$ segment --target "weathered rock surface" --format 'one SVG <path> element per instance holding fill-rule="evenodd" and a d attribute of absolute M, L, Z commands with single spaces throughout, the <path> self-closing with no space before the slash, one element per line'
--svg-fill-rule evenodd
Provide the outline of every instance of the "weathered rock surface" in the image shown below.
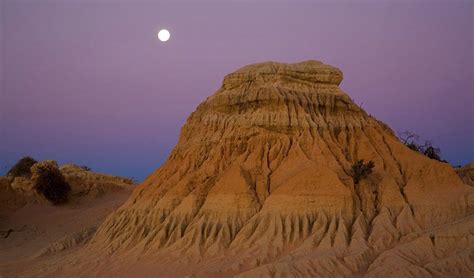
<path fill-rule="evenodd" d="M 226 76 L 220 89 L 201 104 L 191 115 L 182 129 L 179 141 L 164 165 L 151 175 L 135 190 L 129 200 L 103 223 L 88 244 L 81 250 L 65 257 L 55 257 L 41 264 L 40 270 L 25 270 L 24 275 L 57 273 L 59 264 L 64 273 L 87 273 L 91 275 L 136 275 L 144 273 L 176 277 L 188 275 L 203 276 L 281 277 L 296 276 L 351 276 L 355 275 L 382 276 L 472 276 L 474 272 L 473 188 L 463 183 L 451 167 L 412 151 L 398 141 L 389 127 L 369 115 L 353 102 L 338 86 L 342 79 L 342 71 L 315 60 L 296 64 L 264 63 L 247 66 Z M 351 164 L 360 159 L 375 161 L 374 172 L 355 186 L 351 176 Z"/>

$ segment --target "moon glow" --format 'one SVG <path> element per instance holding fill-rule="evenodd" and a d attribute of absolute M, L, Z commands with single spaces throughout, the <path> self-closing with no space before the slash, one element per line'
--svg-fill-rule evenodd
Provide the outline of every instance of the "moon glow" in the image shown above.
<path fill-rule="evenodd" d="M 169 40 L 170 38 L 170 32 L 168 30 L 164 29 L 163 29 L 158 32 L 158 39 L 163 42 L 165 42 Z"/>

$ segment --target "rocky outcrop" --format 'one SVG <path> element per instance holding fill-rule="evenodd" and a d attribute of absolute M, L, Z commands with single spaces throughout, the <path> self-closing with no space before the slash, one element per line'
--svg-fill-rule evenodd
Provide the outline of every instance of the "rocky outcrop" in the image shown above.
<path fill-rule="evenodd" d="M 316 60 L 293 64 L 269 62 L 247 66 L 225 77 L 221 88 L 197 107 L 182 129 L 179 141 L 164 165 L 146 179 L 134 192 L 128 201 L 105 221 L 85 248 L 62 261 L 71 263 L 70 271 L 87 271 L 91 273 L 132 273 L 139 263 L 146 264 L 146 269 L 174 275 L 266 277 L 271 276 L 348 276 L 365 274 L 375 276 L 470 275 L 474 274 L 472 216 L 474 201 L 473 189 L 462 182 L 451 167 L 412 151 L 398 141 L 389 127 L 369 115 L 353 102 L 338 86 L 342 79 L 342 71 Z M 351 165 L 359 159 L 375 161 L 373 173 L 355 185 L 351 176 Z"/>

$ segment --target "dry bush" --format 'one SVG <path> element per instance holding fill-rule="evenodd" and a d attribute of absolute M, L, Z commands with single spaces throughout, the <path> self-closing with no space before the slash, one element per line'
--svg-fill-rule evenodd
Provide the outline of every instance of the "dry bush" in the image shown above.
<path fill-rule="evenodd" d="M 366 178 L 372 171 L 375 165 L 373 161 L 369 161 L 366 163 L 364 163 L 364 160 L 357 160 L 352 166 L 352 175 L 354 183 L 354 184 L 358 185 L 361 179 Z"/>
<path fill-rule="evenodd" d="M 23 177 L 30 178 L 31 176 L 31 170 L 30 170 L 33 165 L 37 163 L 38 162 L 34 159 L 28 156 L 22 158 L 7 172 L 7 176 L 16 177 Z"/>
<path fill-rule="evenodd" d="M 406 131 L 399 134 L 399 138 L 402 143 L 412 150 L 416 151 L 426 156 L 431 159 L 437 160 L 443 162 L 447 162 L 446 160 L 442 160 L 440 155 L 441 151 L 440 148 L 434 146 L 430 140 L 425 140 L 423 145 L 418 143 L 420 136 L 410 131 Z"/>
<path fill-rule="evenodd" d="M 38 193 L 44 196 L 48 200 L 55 205 L 67 202 L 68 198 L 68 193 L 70 192 L 71 188 L 58 168 L 56 163 L 47 161 L 36 164 L 33 168 L 33 187 L 36 191 Z"/>

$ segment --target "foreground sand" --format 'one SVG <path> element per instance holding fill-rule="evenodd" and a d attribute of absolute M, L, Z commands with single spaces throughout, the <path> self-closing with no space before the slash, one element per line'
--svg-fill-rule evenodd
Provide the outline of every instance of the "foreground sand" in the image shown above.
<path fill-rule="evenodd" d="M 16 276 L 36 261 L 41 261 L 43 257 L 48 257 L 62 249 L 73 250 L 88 241 L 97 228 L 107 216 L 125 202 L 130 195 L 132 187 L 117 192 L 108 194 L 100 198 L 89 200 L 71 205 L 55 206 L 40 204 L 29 204 L 19 209 L 6 217 L 1 218 L 0 231 L 12 230 L 6 238 L 4 233 L 0 238 L 0 274 L 4 277 Z"/>
<path fill-rule="evenodd" d="M 0 277 L 17 276 L 25 269 L 39 261 L 60 252 L 74 250 L 88 242 L 99 226 L 107 216 L 125 202 L 130 195 L 134 186 L 132 180 L 125 178 L 93 172 L 73 164 L 67 164 L 59 167 L 55 161 L 48 160 L 37 163 L 32 168 L 33 177 L 0 177 Z M 34 172 L 39 165 L 52 167 L 58 169 L 71 187 L 67 203 L 55 206 L 40 194 L 33 189 Z"/>

